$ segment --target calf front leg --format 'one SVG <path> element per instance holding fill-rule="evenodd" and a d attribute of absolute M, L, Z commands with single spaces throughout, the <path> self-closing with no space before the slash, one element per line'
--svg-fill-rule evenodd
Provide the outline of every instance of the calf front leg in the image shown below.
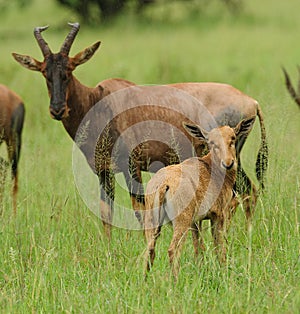
<path fill-rule="evenodd" d="M 215 216 L 211 218 L 211 226 L 212 234 L 214 242 L 215 249 L 219 260 L 222 265 L 226 262 L 226 249 L 225 242 L 226 244 L 225 233 L 226 228 L 225 224 L 225 220 L 223 216 L 224 215 L 220 216 L 215 215 Z"/>
<path fill-rule="evenodd" d="M 197 223 L 193 223 L 191 228 L 192 236 L 193 243 L 195 256 L 196 258 L 199 256 L 199 252 L 204 253 L 202 252 L 206 250 L 206 248 L 204 244 L 202 233 L 202 221 L 201 221 Z"/>

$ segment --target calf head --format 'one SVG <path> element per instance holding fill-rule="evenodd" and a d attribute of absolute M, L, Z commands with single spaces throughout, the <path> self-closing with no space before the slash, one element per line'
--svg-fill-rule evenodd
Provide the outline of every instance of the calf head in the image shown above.
<path fill-rule="evenodd" d="M 79 23 L 73 23 L 75 24 L 68 23 L 72 27 L 58 53 L 52 53 L 48 45 L 42 36 L 41 32 L 47 29 L 49 26 L 41 27 L 36 27 L 34 30 L 34 35 L 43 54 L 44 58 L 42 62 L 38 61 L 32 57 L 15 53 L 12 54 L 16 61 L 29 70 L 38 71 L 42 73 L 46 80 L 50 102 L 50 113 L 53 118 L 57 120 L 60 120 L 68 116 L 69 110 L 67 103 L 70 92 L 70 82 L 72 78 L 72 73 L 78 65 L 83 64 L 91 58 L 100 45 L 99 41 L 80 52 L 73 57 L 69 57 L 69 52 L 72 44 L 79 30 Z"/>
<path fill-rule="evenodd" d="M 208 145 L 213 164 L 219 165 L 219 166 L 226 171 L 230 171 L 231 169 L 236 170 L 237 166 L 236 157 L 236 142 L 240 136 L 244 135 L 249 133 L 255 120 L 255 116 L 250 118 L 242 120 L 234 129 L 228 126 L 223 126 L 207 131 L 200 127 L 199 125 L 183 123 L 185 130 L 193 137 L 206 142 Z"/>

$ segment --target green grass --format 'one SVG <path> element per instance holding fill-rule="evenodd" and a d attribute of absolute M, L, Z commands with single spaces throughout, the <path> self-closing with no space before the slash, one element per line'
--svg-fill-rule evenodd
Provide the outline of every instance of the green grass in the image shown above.
<path fill-rule="evenodd" d="M 93 59 L 76 70 L 75 75 L 85 84 L 91 86 L 108 77 L 122 77 L 140 84 L 150 84 L 186 81 L 217 81 L 230 83 L 258 100 L 264 111 L 270 149 L 270 163 L 266 193 L 260 200 L 256 210 L 251 235 L 245 231 L 245 219 L 242 209 L 238 210 L 228 237 L 229 257 L 226 267 L 220 268 L 214 257 L 210 233 L 205 231 L 205 241 L 208 249 L 202 262 L 194 260 L 191 241 L 187 241 L 181 260 L 181 270 L 177 286 L 171 280 L 167 256 L 167 249 L 172 233 L 170 227 L 165 227 L 159 240 L 154 268 L 145 283 L 142 268 L 145 245 L 141 232 L 114 229 L 112 242 L 108 244 L 103 233 L 101 221 L 89 210 L 81 199 L 74 184 L 72 168 L 72 142 L 60 123 L 50 119 L 48 111 L 49 102 L 45 82 L 41 75 L 21 68 L 9 54 L 13 51 L 34 56 L 40 60 L 41 54 L 32 34 L 33 27 L 50 24 L 49 30 L 43 34 L 54 51 L 58 50 L 67 32 L 66 21 L 77 19 L 72 13 L 55 6 L 53 1 L 36 1 L 21 12 L 12 9 L 1 16 L 1 62 L 0 81 L 21 95 L 26 105 L 26 118 L 23 136 L 23 146 L 20 164 L 20 185 L 17 216 L 13 217 L 9 192 L 4 197 L 0 222 L 0 312 L 5 313 L 250 313 L 297 313 L 300 309 L 300 236 L 299 232 L 300 148 L 300 111 L 286 92 L 280 66 L 285 65 L 293 78 L 297 79 L 296 66 L 300 61 L 299 26 L 299 2 L 295 0 L 285 1 L 247 1 L 244 14 L 235 18 L 214 3 L 200 16 L 173 12 L 167 24 L 165 13 L 148 11 L 146 20 L 135 21 L 130 14 L 122 16 L 115 24 L 90 28 L 82 26 L 70 54 L 74 54 L 99 39 L 104 43 Z M 254 180 L 254 160 L 257 149 L 258 126 L 257 125 L 244 150 L 243 159 L 246 168 Z M 118 192 L 117 199 L 129 205 L 128 196 Z"/>

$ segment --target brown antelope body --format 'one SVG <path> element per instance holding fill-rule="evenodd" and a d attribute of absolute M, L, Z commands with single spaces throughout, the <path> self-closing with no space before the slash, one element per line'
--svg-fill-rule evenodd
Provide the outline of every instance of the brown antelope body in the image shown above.
<path fill-rule="evenodd" d="M 86 87 L 75 78 L 72 73 L 77 66 L 89 60 L 101 44 L 98 42 L 80 52 L 73 57 L 69 57 L 69 51 L 79 29 L 79 24 L 75 23 L 58 53 L 52 53 L 48 45 L 40 34 L 48 27 L 38 27 L 33 31 L 45 59 L 41 62 L 29 56 L 13 53 L 14 58 L 23 66 L 31 70 L 38 71 L 42 73 L 46 80 L 50 99 L 50 113 L 53 118 L 62 122 L 66 130 L 73 140 L 76 140 L 76 133 L 86 114 L 100 101 L 100 110 L 94 115 L 97 117 L 96 124 L 104 127 L 109 124 L 110 147 L 106 147 L 105 154 L 98 146 L 95 153 L 96 157 L 90 152 L 95 150 L 84 144 L 81 148 L 92 168 L 99 177 L 102 186 L 100 210 L 107 234 L 110 234 L 112 218 L 115 182 L 110 159 L 106 157 L 110 155 L 113 145 L 128 127 L 132 126 L 142 121 L 163 121 L 168 125 L 185 133 L 180 121 L 199 123 L 205 120 L 201 107 L 192 102 L 181 108 L 179 103 L 176 111 L 157 107 L 140 101 L 141 105 L 128 111 L 128 105 L 117 101 L 113 104 L 104 101 L 111 96 L 116 95 L 123 90 L 128 90 L 127 97 L 129 101 L 131 92 L 135 101 L 156 93 L 163 93 L 163 87 L 150 86 L 146 87 L 137 86 L 133 83 L 123 79 L 110 79 L 102 81 L 94 88 Z M 254 115 L 258 115 L 261 128 L 261 144 L 256 165 L 257 175 L 263 186 L 263 176 L 267 163 L 267 154 L 266 137 L 262 113 L 257 101 L 229 85 L 213 83 L 180 83 L 166 86 L 175 91 L 180 91 L 202 103 L 205 109 L 210 112 L 217 124 L 235 126 L 243 119 Z M 149 170 L 149 166 L 157 161 L 160 162 L 159 167 L 152 169 L 154 171 L 171 163 L 166 157 L 171 148 L 159 140 L 159 136 L 168 132 L 163 127 L 150 128 L 155 141 L 147 141 L 133 148 L 122 141 L 123 152 L 119 157 L 114 166 L 114 171 L 120 171 L 124 174 L 132 200 L 133 208 L 137 211 L 144 208 L 144 193 L 140 185 L 142 181 L 141 170 Z M 248 203 L 255 203 L 256 197 L 256 189 L 241 167 L 238 167 L 241 173 L 237 190 L 247 198 Z M 243 136 L 237 144 L 238 156 L 247 137 Z M 141 134 L 144 130 L 140 129 L 132 133 L 134 138 Z M 195 144 L 197 155 L 201 155 L 203 149 Z M 124 106 L 123 115 L 116 115 Z M 250 215 L 250 204 L 247 208 L 248 215 Z M 134 165 L 128 171 L 128 164 Z M 110 122 L 111 116 L 116 117 Z M 184 115 L 193 117 L 188 119 Z M 180 162 L 179 157 L 175 162 Z M 177 99 L 173 99 L 174 104 Z M 185 152 L 185 147 L 181 150 Z"/>
<path fill-rule="evenodd" d="M 20 155 L 21 145 L 21 136 L 22 132 L 25 113 L 24 105 L 22 99 L 14 92 L 9 89 L 5 86 L 0 84 L 0 145 L 4 140 L 7 146 L 9 163 L 11 164 L 11 170 L 13 181 L 13 187 L 12 191 L 13 195 L 13 207 L 15 213 L 16 211 L 17 202 L 18 180 L 18 164 Z"/>
<path fill-rule="evenodd" d="M 235 209 L 232 205 L 234 199 L 233 188 L 236 178 L 237 165 L 235 143 L 237 138 L 250 131 L 255 118 L 242 120 L 234 130 L 228 126 L 219 127 L 208 132 L 195 125 L 188 125 L 184 126 L 192 136 L 207 141 L 209 148 L 209 153 L 202 158 L 190 158 L 179 164 L 166 167 L 158 171 L 150 180 L 147 186 L 145 198 L 145 236 L 148 244 L 146 254 L 146 272 L 153 264 L 155 256 L 155 245 L 165 219 L 171 221 L 174 230 L 172 240 L 168 250 L 169 258 L 175 278 L 178 274 L 180 253 L 188 231 L 192 230 L 194 249 L 197 256 L 200 248 L 204 248 L 203 242 L 199 240 L 199 230 L 201 226 L 201 220 L 210 219 L 213 239 L 220 262 L 224 262 L 226 258 L 226 248 L 224 242 L 224 237 Z"/>

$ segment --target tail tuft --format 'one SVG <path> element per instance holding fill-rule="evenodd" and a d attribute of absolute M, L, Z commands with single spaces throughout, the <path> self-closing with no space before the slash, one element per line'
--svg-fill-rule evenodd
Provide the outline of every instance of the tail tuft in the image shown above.
<path fill-rule="evenodd" d="M 265 129 L 263 115 L 261 110 L 259 106 L 258 108 L 257 115 L 259 118 L 261 133 L 261 143 L 257 157 L 256 164 L 256 174 L 258 181 L 259 181 L 261 190 L 265 190 L 265 173 L 268 167 L 268 147 L 266 137 L 266 131 Z"/>

